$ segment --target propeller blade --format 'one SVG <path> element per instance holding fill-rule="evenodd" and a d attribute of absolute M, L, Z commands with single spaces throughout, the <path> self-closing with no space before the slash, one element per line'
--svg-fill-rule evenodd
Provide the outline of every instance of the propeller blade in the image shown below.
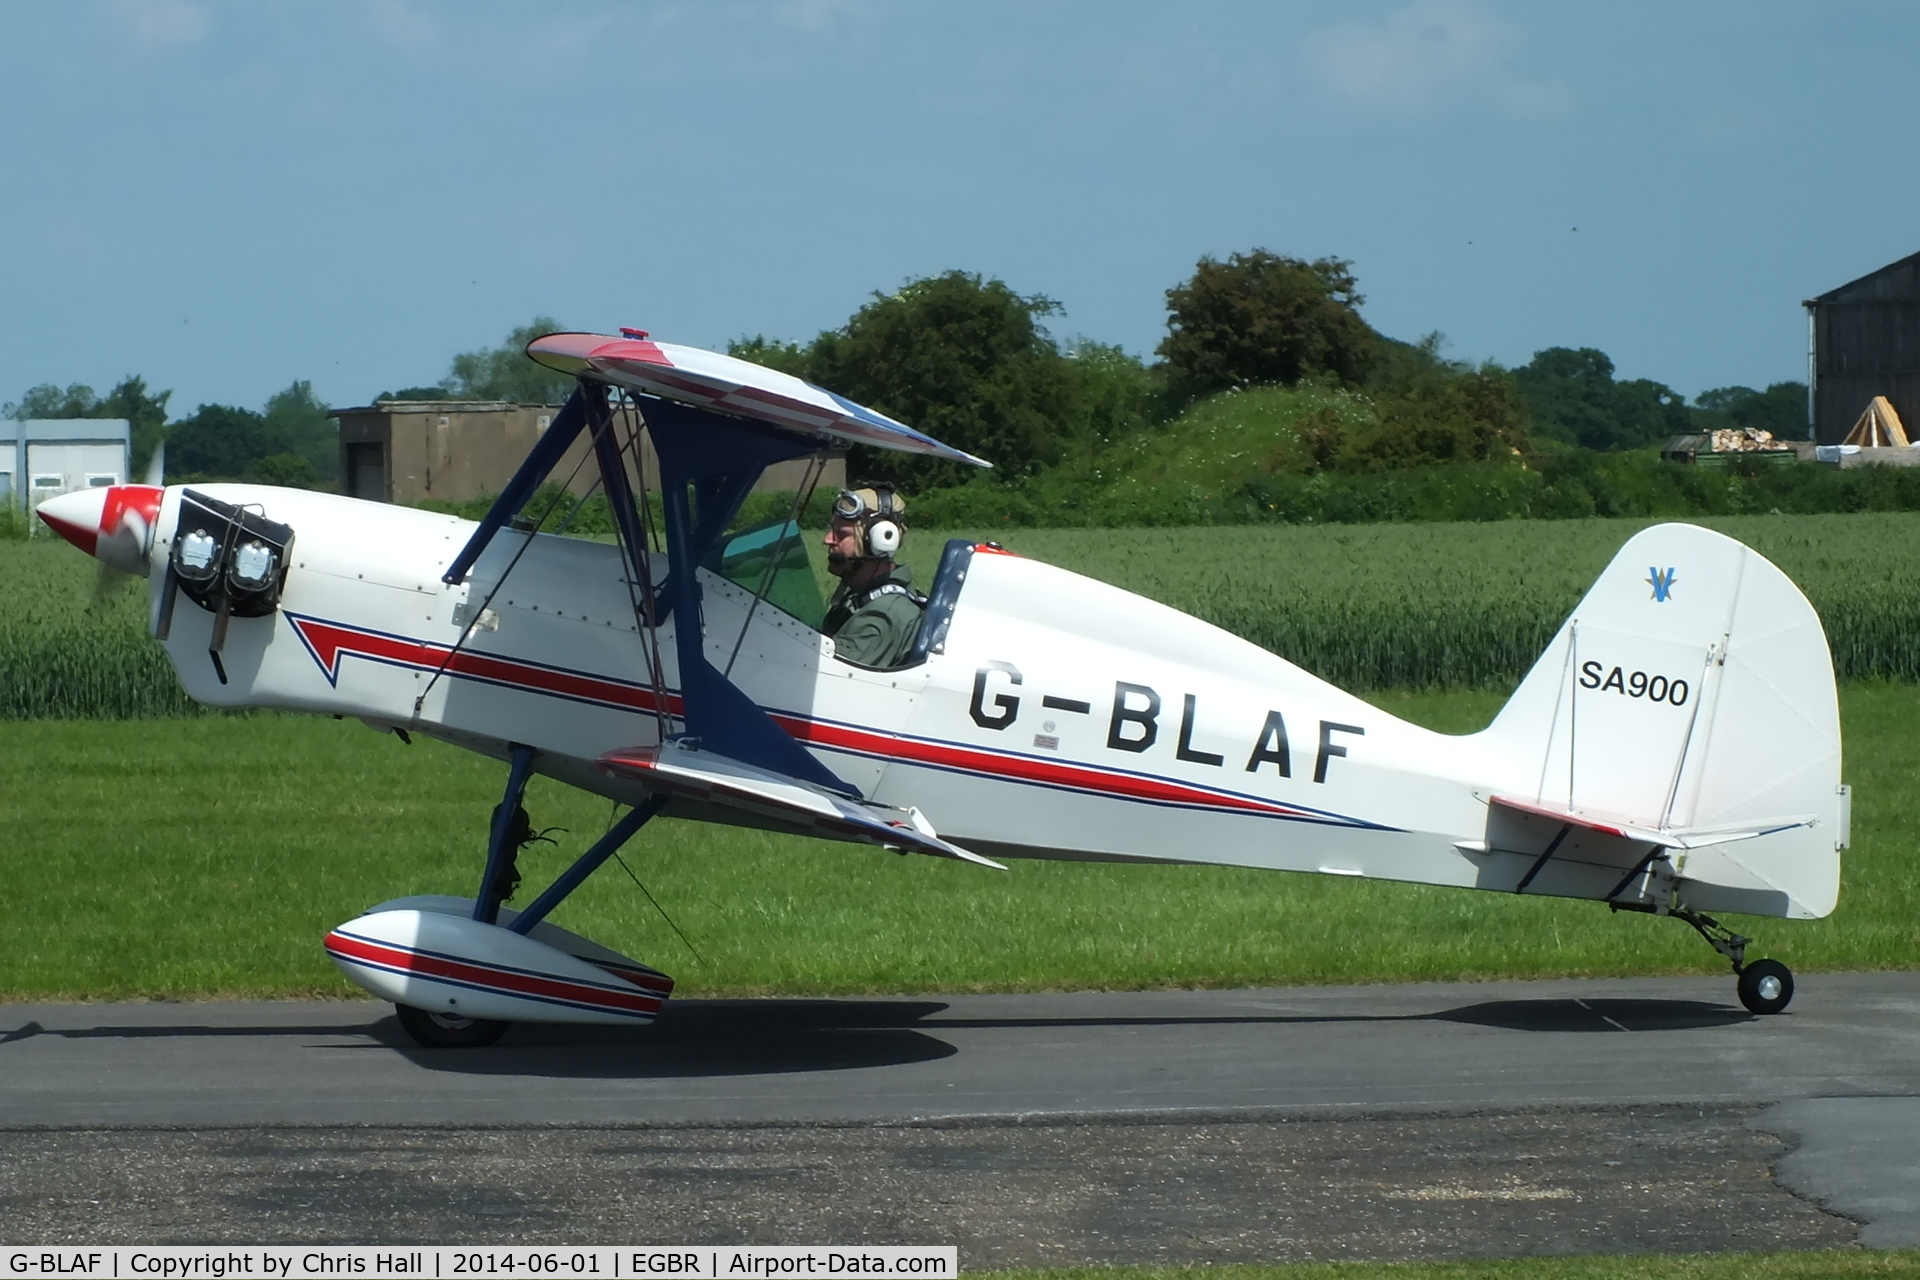
<path fill-rule="evenodd" d="M 143 483 L 148 486 L 157 488 L 164 487 L 164 464 L 166 445 L 163 438 L 150 459 Z"/>
<path fill-rule="evenodd" d="M 98 606 L 123 589 L 127 583 L 137 580 L 135 575 L 126 572 L 103 560 L 96 578 L 93 595 L 93 605 Z"/>

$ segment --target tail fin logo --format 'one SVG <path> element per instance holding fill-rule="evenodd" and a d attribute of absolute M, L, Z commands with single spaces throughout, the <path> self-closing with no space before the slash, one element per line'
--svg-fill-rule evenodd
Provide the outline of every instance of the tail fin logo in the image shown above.
<path fill-rule="evenodd" d="M 1662 603 L 1668 600 L 1677 579 L 1677 568 L 1671 567 L 1664 570 L 1649 566 L 1650 577 L 1646 580 L 1652 588 L 1652 600 Z"/>

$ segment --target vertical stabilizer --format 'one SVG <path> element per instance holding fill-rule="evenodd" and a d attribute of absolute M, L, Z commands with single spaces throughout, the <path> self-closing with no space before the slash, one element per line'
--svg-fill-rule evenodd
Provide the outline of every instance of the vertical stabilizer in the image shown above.
<path fill-rule="evenodd" d="M 1810 603 L 1779 569 L 1740 542 L 1698 527 L 1671 523 L 1647 529 L 1625 543 L 1485 734 L 1513 766 L 1520 799 L 1579 815 L 1672 834 L 1685 850 L 1675 857 L 1682 900 L 1701 909 L 1740 910 L 1776 915 L 1823 916 L 1833 909 L 1838 887 L 1838 850 L 1846 844 L 1846 796 L 1840 785 L 1841 746 L 1836 691 L 1825 635 Z"/>

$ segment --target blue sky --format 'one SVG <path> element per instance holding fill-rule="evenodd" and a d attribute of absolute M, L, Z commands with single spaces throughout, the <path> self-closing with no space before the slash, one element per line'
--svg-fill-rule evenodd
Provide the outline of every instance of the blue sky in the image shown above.
<path fill-rule="evenodd" d="M 871 291 L 958 266 L 1064 302 L 1056 329 L 1150 352 L 1164 330 L 1164 293 L 1206 255 L 1252 248 L 1353 260 L 1374 326 L 1399 338 L 1443 330 L 1455 356 L 1519 364 L 1544 345 L 1600 346 L 1626 376 L 1654 377 L 1684 392 L 1805 377 L 1806 326 L 1800 300 L 1920 249 L 1920 118 L 1906 86 L 1920 41 L 1920 6 L 1896 3 L 1509 3 L 1475 0 L 1326 4 L 794 0 L 517 4 L 355 0 L 304 3 L 78 0 L 0 7 L 0 400 L 43 380 L 106 387 L 130 371 L 173 391 L 176 416 L 203 401 L 256 405 L 298 377 L 335 405 L 443 377 L 453 352 L 488 345 L 541 311 L 582 329 L 640 325 L 662 339 L 712 347 L 751 332 L 798 339 L 843 322 Z"/>

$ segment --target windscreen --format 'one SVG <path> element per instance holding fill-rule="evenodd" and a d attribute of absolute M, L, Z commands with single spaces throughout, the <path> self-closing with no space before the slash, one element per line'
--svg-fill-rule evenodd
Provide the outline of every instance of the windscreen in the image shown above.
<path fill-rule="evenodd" d="M 763 595 L 766 603 L 818 630 L 824 617 L 827 597 L 823 552 L 816 561 L 812 541 L 801 526 L 792 519 L 777 518 L 729 534 L 705 567 L 750 592 Z"/>

